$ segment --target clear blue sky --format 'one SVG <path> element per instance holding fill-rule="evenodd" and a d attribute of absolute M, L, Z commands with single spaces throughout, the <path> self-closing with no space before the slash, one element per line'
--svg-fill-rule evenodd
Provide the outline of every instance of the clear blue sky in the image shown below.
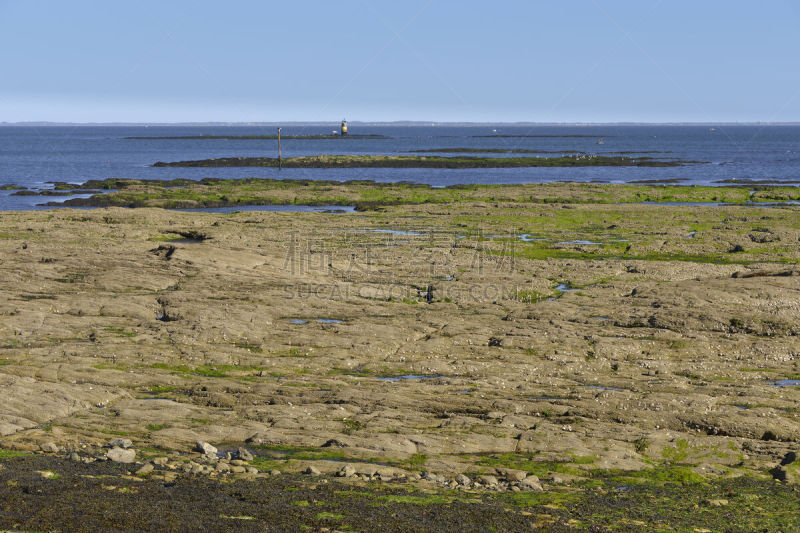
<path fill-rule="evenodd" d="M 592 122 L 637 121 L 800 121 L 800 8 L 798 0 L 503 0 L 489 1 L 409 0 L 403 2 L 376 0 L 235 1 L 108 1 L 0 0 L 0 121 L 272 121 L 365 120 Z"/>

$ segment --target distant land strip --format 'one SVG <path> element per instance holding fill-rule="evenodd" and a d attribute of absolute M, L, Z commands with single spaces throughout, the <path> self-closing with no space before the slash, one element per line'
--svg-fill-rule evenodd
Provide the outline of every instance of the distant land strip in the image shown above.
<path fill-rule="evenodd" d="M 634 158 L 622 156 L 601 156 L 579 155 L 547 158 L 543 157 L 514 157 L 510 158 L 486 157 L 396 156 L 319 155 L 287 158 L 253 157 L 222 158 L 172 162 L 156 162 L 153 167 L 273 167 L 294 168 L 437 168 L 460 169 L 485 168 L 618 166 L 651 167 L 674 167 L 703 162 L 672 160 L 667 161 L 657 160 L 647 157 Z"/>
<path fill-rule="evenodd" d="M 203 135 L 181 136 L 140 136 L 124 137 L 123 140 L 276 140 L 279 136 L 271 134 L 269 135 Z M 391 137 L 376 134 L 354 135 L 322 134 L 316 135 L 281 135 L 281 139 L 286 140 L 310 140 L 333 139 L 380 140 L 391 139 Z"/>

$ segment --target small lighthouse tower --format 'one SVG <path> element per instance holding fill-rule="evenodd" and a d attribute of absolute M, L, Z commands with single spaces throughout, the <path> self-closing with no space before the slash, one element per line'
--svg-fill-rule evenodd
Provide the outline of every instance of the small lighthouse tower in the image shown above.
<path fill-rule="evenodd" d="M 348 136 L 348 126 L 347 122 L 344 118 L 341 123 L 340 131 L 340 135 L 343 136 Z"/>

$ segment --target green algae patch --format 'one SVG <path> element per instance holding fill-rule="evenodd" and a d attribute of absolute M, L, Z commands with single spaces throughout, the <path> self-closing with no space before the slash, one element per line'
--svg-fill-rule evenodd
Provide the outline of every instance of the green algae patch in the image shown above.
<path fill-rule="evenodd" d="M 26 452 L 22 452 L 22 451 L 6 449 L 0 448 L 0 460 L 30 455 Z"/>
<path fill-rule="evenodd" d="M 379 183 L 367 180 L 344 181 L 287 179 L 283 180 L 255 178 L 234 179 L 206 178 L 201 180 L 127 180 L 115 179 L 91 183 L 95 189 L 110 190 L 107 194 L 96 194 L 89 198 L 74 198 L 54 205 L 105 207 L 109 206 L 132 207 L 195 208 L 233 207 L 251 205 L 355 206 L 362 210 L 394 205 L 449 204 L 468 202 L 512 202 L 522 204 L 565 204 L 688 203 L 708 202 L 741 205 L 758 205 L 747 188 L 735 186 L 731 187 L 630 185 L 613 185 L 578 183 L 528 184 L 512 185 L 454 185 L 440 188 L 414 183 Z M 773 187 L 758 192 L 800 199 L 800 190 L 788 187 Z M 151 236 L 152 240 L 168 239 L 165 234 Z"/>

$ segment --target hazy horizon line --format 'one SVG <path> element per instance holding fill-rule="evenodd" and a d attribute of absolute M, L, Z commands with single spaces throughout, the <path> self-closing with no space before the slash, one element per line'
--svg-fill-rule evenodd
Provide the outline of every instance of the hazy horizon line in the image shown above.
<path fill-rule="evenodd" d="M 350 125 L 369 126 L 456 126 L 464 127 L 495 126 L 562 126 L 583 127 L 606 126 L 623 126 L 627 125 L 636 126 L 800 126 L 800 122 L 765 122 L 755 121 L 743 122 L 739 121 L 725 122 L 634 122 L 630 121 L 612 122 L 533 122 L 529 121 L 511 122 L 436 121 L 415 120 L 411 121 L 397 120 L 395 121 L 348 121 Z M 338 125 L 341 121 L 283 121 L 253 122 L 223 121 L 163 122 L 78 122 L 38 121 L 18 121 L 14 122 L 0 121 L 0 127 L 6 126 L 138 126 L 155 127 L 178 126 L 194 127 L 207 126 L 232 127 L 239 126 L 261 127 L 298 126 L 315 126 Z"/>

